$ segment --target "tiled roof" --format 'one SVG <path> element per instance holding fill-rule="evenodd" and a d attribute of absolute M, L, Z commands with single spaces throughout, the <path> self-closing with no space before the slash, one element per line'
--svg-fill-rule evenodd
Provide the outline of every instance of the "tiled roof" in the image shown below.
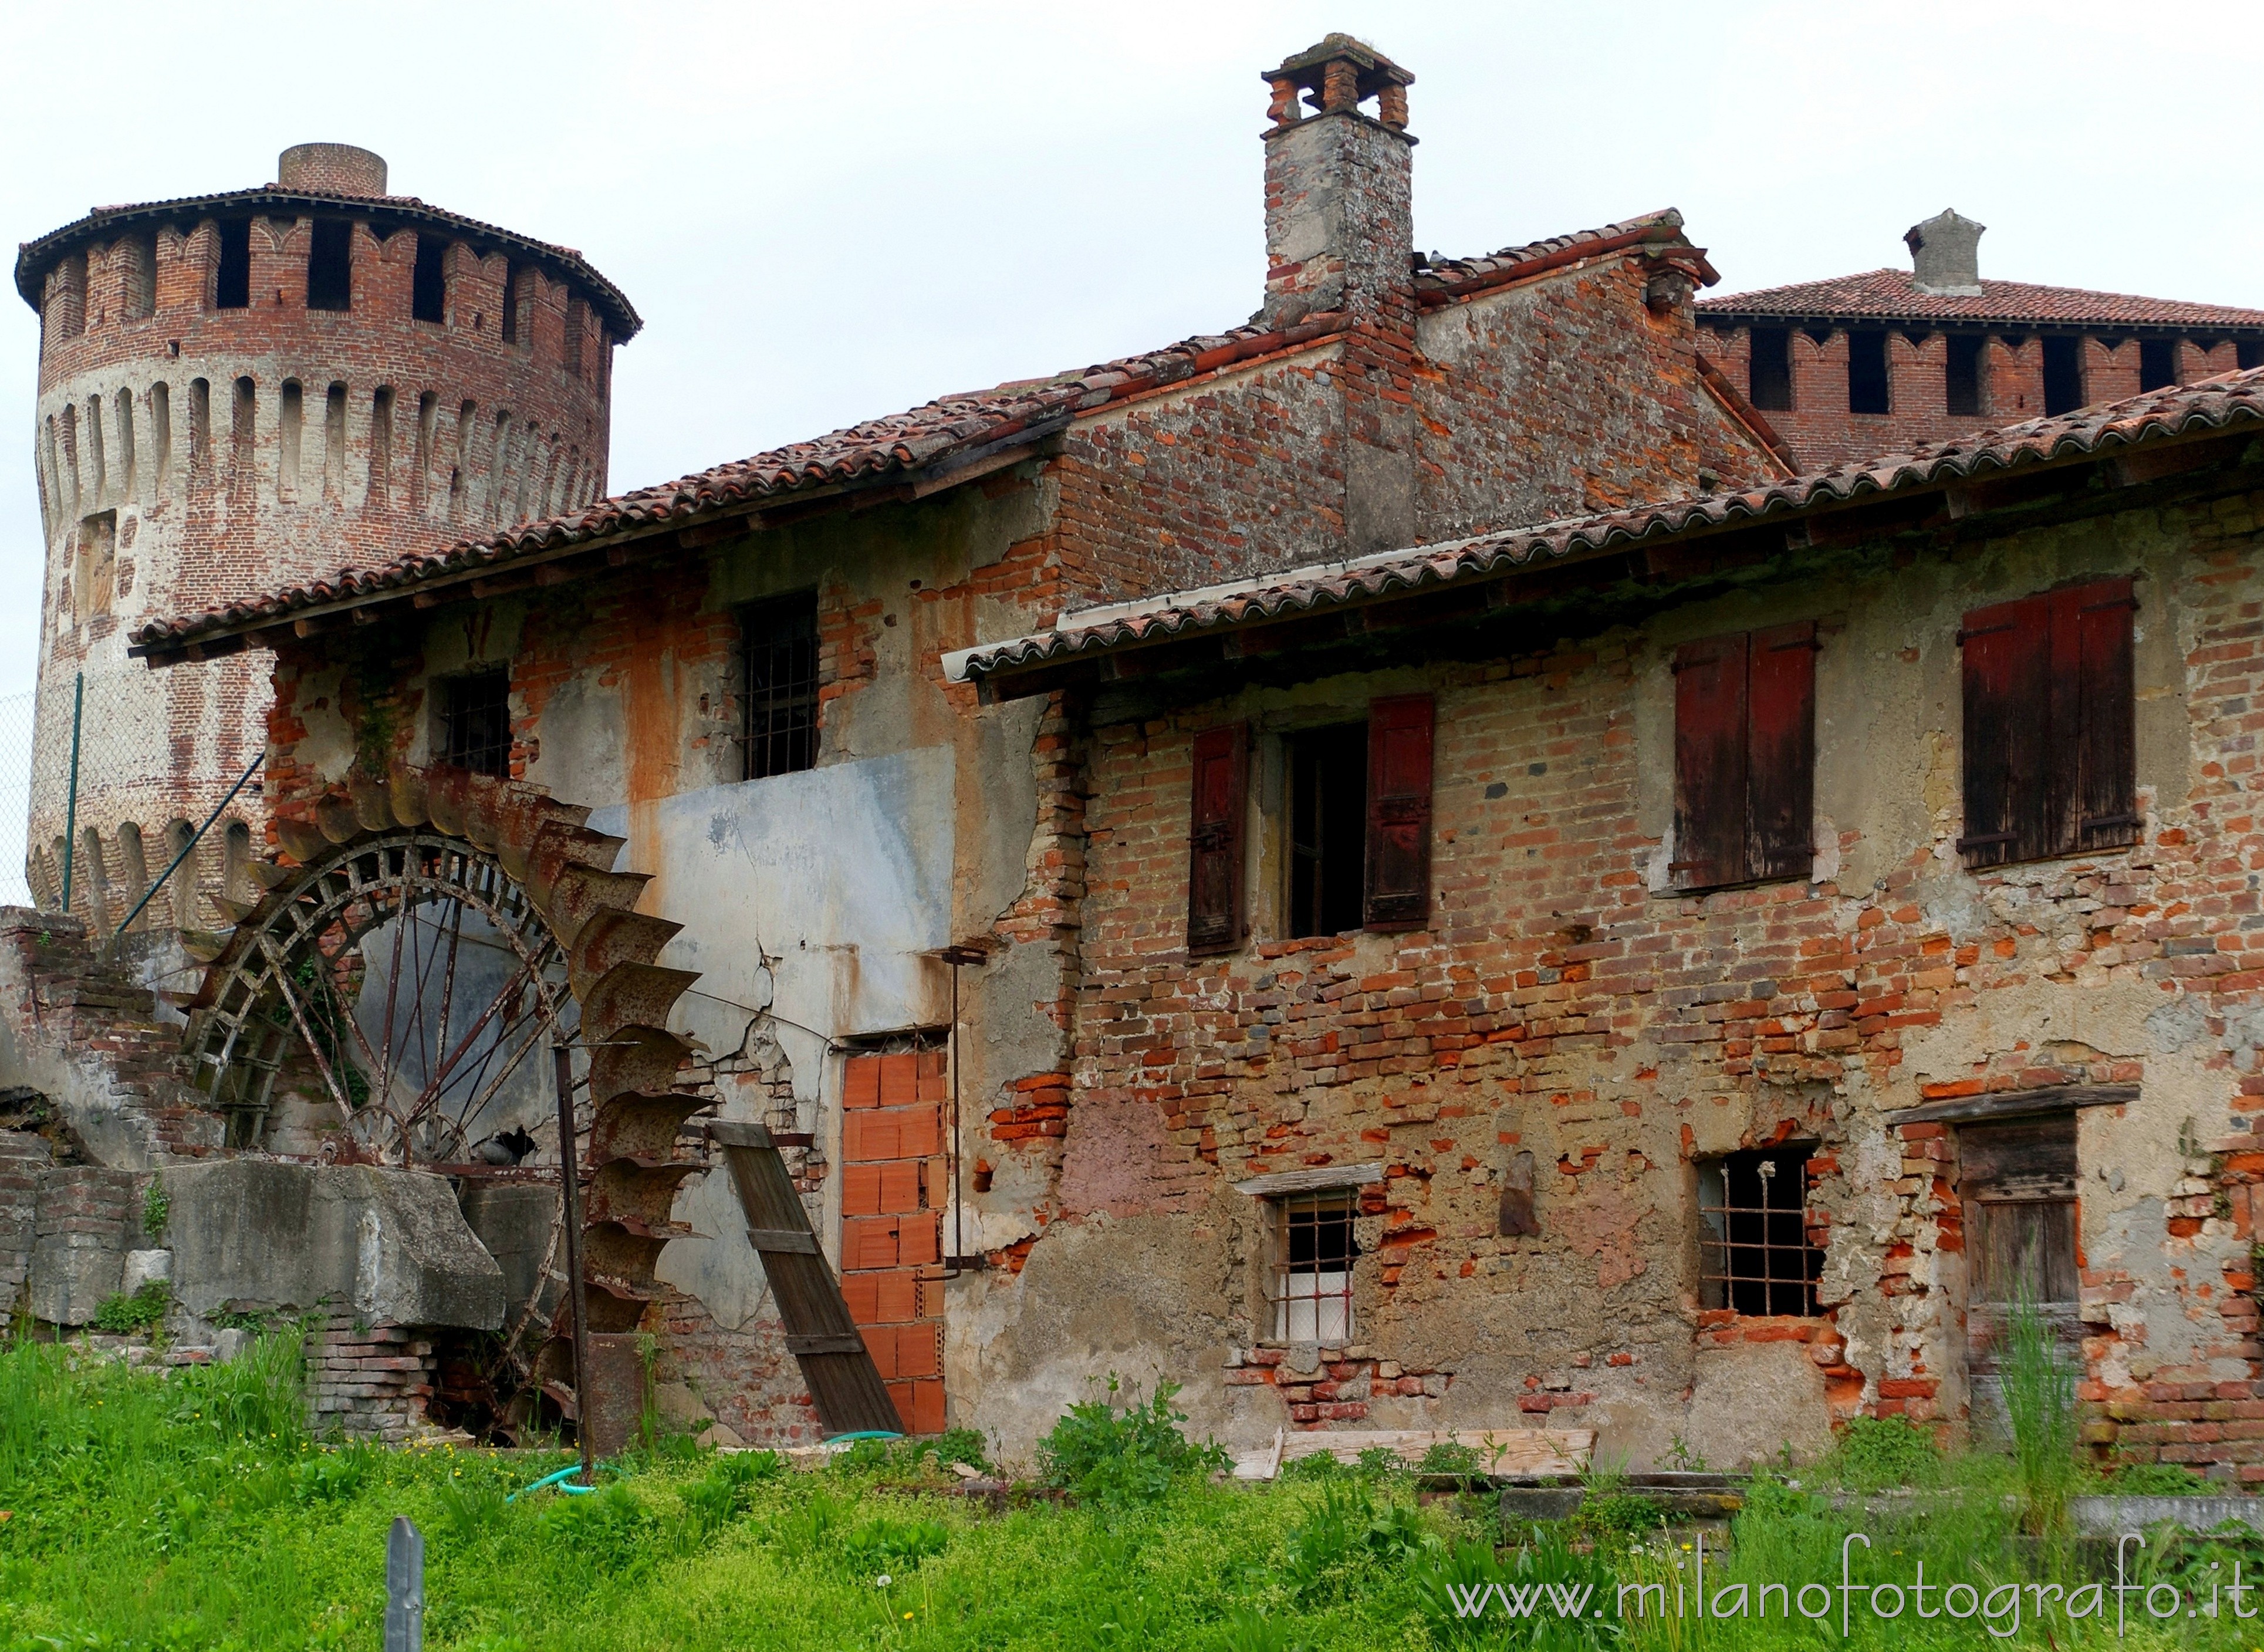
<path fill-rule="evenodd" d="M 263 627 L 309 610 L 373 598 L 440 577 L 471 573 L 610 534 L 701 518 L 820 487 L 887 482 L 937 482 L 999 452 L 1034 442 L 1099 408 L 1201 373 L 1329 337 L 1345 327 L 1345 316 L 1328 311 L 1287 328 L 1249 325 L 1047 379 L 1015 381 L 955 395 L 664 483 L 600 500 L 569 515 L 519 524 L 494 534 L 234 602 L 194 615 L 152 621 L 133 634 L 136 651 L 171 651 L 200 639 Z M 1695 254 L 1680 236 L 1680 214 L 1668 211 L 1474 259 L 1442 262 L 1418 273 L 1419 287 L 1443 303 L 1511 279 L 1630 245 L 1660 243 Z"/>
<path fill-rule="evenodd" d="M 1921 447 L 1737 494 L 1695 496 L 1341 562 L 1306 566 L 1241 582 L 1072 612 L 1050 631 L 953 653 L 944 660 L 947 677 L 959 681 L 1103 651 L 1510 571 L 1539 562 L 1829 506 L 1866 496 L 1921 489 L 2028 463 L 2079 456 L 2243 421 L 2264 422 L 2264 367 Z"/>
<path fill-rule="evenodd" d="M 1889 268 L 1840 278 L 1707 299 L 1697 306 L 1702 316 L 1826 317 L 1842 315 L 1891 320 L 1922 320 L 2138 327 L 2264 330 L 2264 310 L 2203 304 L 1984 279 L 1978 296 L 1927 293 L 1917 289 L 1912 272 Z"/>
<path fill-rule="evenodd" d="M 583 287 L 599 309 L 616 341 L 627 341 L 642 328 L 642 321 L 624 293 L 585 261 L 579 250 L 552 245 L 499 227 L 438 208 L 410 196 L 374 197 L 292 188 L 272 183 L 257 188 L 148 203 L 92 208 L 85 217 L 20 246 L 14 276 L 20 296 L 37 312 L 46 273 L 58 259 L 80 248 L 134 227 L 191 222 L 229 208 L 247 207 L 264 214 L 286 210 L 341 211 L 397 228 L 423 224 L 447 230 L 484 250 L 519 253 L 545 264 Z"/>
<path fill-rule="evenodd" d="M 1559 264 L 1635 245 L 1676 247 L 1701 283 L 1710 286 L 1719 279 L 1700 249 L 1690 247 L 1682 235 L 1683 217 L 1676 209 L 1667 208 L 1607 226 L 1538 241 L 1475 257 L 1426 260 L 1416 273 L 1418 300 L 1427 307 L 1444 303 Z"/>

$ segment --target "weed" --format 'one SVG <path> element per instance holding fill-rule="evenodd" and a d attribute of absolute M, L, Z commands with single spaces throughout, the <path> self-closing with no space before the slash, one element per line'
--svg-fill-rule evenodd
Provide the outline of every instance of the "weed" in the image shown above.
<path fill-rule="evenodd" d="M 1217 1644 L 1223 1652 L 1307 1652 L 1314 1643 L 1296 1634 L 1292 1624 L 1244 1606 L 1233 1612 L 1222 1624 Z"/>
<path fill-rule="evenodd" d="M 1179 1385 L 1160 1382 L 1144 1404 L 1128 1395 L 1119 1403 L 1124 1384 L 1112 1373 L 1102 1396 L 1072 1405 L 1039 1446 L 1039 1466 L 1046 1484 L 1071 1490 L 1082 1500 L 1112 1507 L 1153 1502 L 1163 1496 L 1176 1481 L 1201 1476 L 1227 1464 L 1226 1453 L 1213 1443 L 1198 1446 L 1189 1441 L 1179 1425 L 1188 1419 L 1172 1407 Z"/>
<path fill-rule="evenodd" d="M 2105 1488 L 2115 1495 L 2136 1496 L 2208 1496 L 2221 1489 L 2198 1473 L 2178 1463 L 2124 1463 L 2115 1469 Z"/>
<path fill-rule="evenodd" d="M 152 1242 L 162 1239 L 170 1214 L 171 1200 L 161 1176 L 153 1178 L 145 1194 L 142 1215 L 142 1227 L 145 1234 Z"/>
<path fill-rule="evenodd" d="M 2084 1472 L 2076 1454 L 2075 1373 L 2060 1349 L 2054 1330 L 2042 1315 L 2024 1279 L 2007 1325 L 2007 1353 L 2002 1373 L 2004 1400 L 2011 1432 L 2016 1480 L 2025 1503 L 2027 1528 L 2036 1533 L 2057 1532 L 2063 1525 L 2066 1503 Z"/>
<path fill-rule="evenodd" d="M 169 1281 L 152 1279 L 128 1293 L 112 1294 L 98 1306 L 92 1322 L 93 1329 L 108 1335 L 129 1335 L 151 1330 L 162 1322 L 172 1303 L 171 1289 Z"/>
<path fill-rule="evenodd" d="M 752 1489 L 759 1484 L 780 1478 L 785 1472 L 785 1460 L 771 1451 L 737 1453 L 718 1457 L 704 1477 L 683 1489 L 682 1496 L 696 1527 L 703 1535 L 718 1529 L 747 1511 L 752 1500 Z"/>
<path fill-rule="evenodd" d="M 651 1561 L 650 1532 L 654 1517 L 629 1485 L 617 1482 L 584 1495 L 562 1496 L 541 1512 L 539 1524 L 544 1534 L 594 1569 L 612 1573 L 639 1571 Z"/>
<path fill-rule="evenodd" d="M 1404 1473 L 1405 1464 L 1397 1451 L 1386 1446 L 1368 1447 L 1358 1453 L 1357 1470 L 1364 1478 L 1381 1479 Z"/>
<path fill-rule="evenodd" d="M 1890 1485 L 1932 1485 L 1942 1461 L 1932 1436 L 1901 1416 L 1883 1417 L 1859 1417 L 1850 1421 L 1841 1431 L 1831 1453 L 1818 1465 L 1820 1473 L 1866 1490 Z"/>
<path fill-rule="evenodd" d="M 1571 1523 L 1575 1531 L 1601 1551 L 1622 1552 L 1659 1532 L 1666 1519 L 1663 1508 L 1650 1498 L 1625 1492 L 1590 1493 L 1585 1497 Z"/>
<path fill-rule="evenodd" d="M 1449 1644 L 1506 1644 L 1512 1641 L 1536 1649 L 1591 1648 L 1618 1640 L 1621 1631 L 1615 1619 L 1591 1614 L 1615 1601 L 1615 1569 L 1597 1554 L 1579 1553 L 1556 1528 L 1535 1527 L 1528 1540 L 1506 1560 L 1476 1544 L 1459 1545 L 1417 1575 L 1415 1600 L 1435 1640 Z"/>
<path fill-rule="evenodd" d="M 372 1467 L 372 1454 L 364 1448 L 350 1447 L 318 1454 L 300 1464 L 294 1476 L 293 1496 L 302 1505 L 352 1499 L 358 1495 Z"/>
<path fill-rule="evenodd" d="M 1663 1463 L 1674 1471 L 1698 1474 L 1709 1472 L 1709 1465 L 1704 1456 L 1688 1446 L 1680 1434 L 1677 1433 L 1672 1437 L 1670 1450 L 1664 1455 Z"/>
<path fill-rule="evenodd" d="M 842 1537 L 838 1552 L 841 1561 L 855 1575 L 896 1574 L 914 1569 L 927 1556 L 941 1554 L 947 1545 L 948 1531 L 940 1521 L 880 1516 L 860 1524 Z"/>
<path fill-rule="evenodd" d="M 1422 1475 L 1458 1477 L 1467 1479 L 1481 1475 L 1484 1472 L 1477 1452 L 1470 1446 L 1451 1440 L 1439 1440 L 1433 1443 L 1426 1451 L 1417 1465 L 1416 1472 Z"/>
<path fill-rule="evenodd" d="M 478 1543 L 499 1528 L 509 1516 L 508 1497 L 502 1487 L 492 1482 L 465 1484 L 454 1482 L 441 1488 L 439 1499 L 444 1521 L 457 1540 L 467 1545 Z"/>

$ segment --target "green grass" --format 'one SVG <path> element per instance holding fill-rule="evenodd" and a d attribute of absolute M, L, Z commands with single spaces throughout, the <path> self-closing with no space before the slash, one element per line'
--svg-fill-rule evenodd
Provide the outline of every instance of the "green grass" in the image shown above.
<path fill-rule="evenodd" d="M 1696 1554 L 1654 1528 L 1497 1530 L 1482 1499 L 1418 1502 L 1419 1477 L 1387 1465 L 1308 1472 L 1262 1489 L 1209 1480 L 1207 1454 L 1172 1444 L 1168 1395 L 1077 1412 L 1047 1458 L 1057 1481 L 1095 1489 L 1086 1500 L 1032 1490 L 1005 1508 L 940 1494 L 959 1482 L 946 1462 L 980 1448 L 872 1447 L 822 1473 L 796 1473 L 766 1453 L 716 1456 L 678 1441 L 633 1457 L 595 1496 L 507 1497 L 566 1457 L 323 1446 L 302 1432 L 295 1338 L 264 1337 L 238 1364 L 156 1377 L 43 1344 L 0 1351 L 0 1652 L 178 1652 L 380 1646 L 385 1532 L 396 1513 L 415 1518 L 427 1540 L 427 1645 L 436 1652 L 874 1648 L 958 1649 L 1186 1648 L 1197 1652 L 1583 1647 L 1660 1652 L 1712 1648 L 2046 1646 L 2030 1617 L 2002 1643 L 1974 1623 L 1855 1620 L 1849 1641 L 1810 1622 L 1594 1621 L 1471 1625 L 1453 1617 L 1455 1589 L 1598 1586 L 1692 1577 Z M 1898 1517 L 1847 1514 L 1816 1491 L 1757 1478 L 1727 1555 L 1709 1550 L 1709 1588 L 1838 1578 L 1842 1537 L 1861 1528 L 1874 1543 L 1853 1557 L 1857 1582 L 1952 1576 L 1990 1587 L 2038 1577 L 2077 1578 L 2078 1556 L 2021 1536 L 2021 1474 L 2008 1460 L 1969 1457 L 1941 1463 L 1927 1506 Z M 2054 1620 L 2052 1647 L 2226 1649 L 2264 1644 L 2227 1619 L 2154 1626 L 2134 1605 L 2130 1634 Z M 2155 1543 L 2137 1571 L 2207 1585 L 2239 1560 L 2253 1577 L 2264 1544 L 2227 1539 Z M 1907 1439 L 1861 1441 L 1862 1470 L 1907 1453 Z M 1106 1469 L 1112 1451 L 1135 1458 L 1136 1473 Z"/>

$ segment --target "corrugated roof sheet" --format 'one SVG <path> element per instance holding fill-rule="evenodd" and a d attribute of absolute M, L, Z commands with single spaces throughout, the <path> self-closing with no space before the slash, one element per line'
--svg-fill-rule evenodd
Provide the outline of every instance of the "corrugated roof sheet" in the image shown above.
<path fill-rule="evenodd" d="M 619 533 L 696 518 L 821 486 L 934 477 L 1012 445 L 1035 440 L 1111 403 L 1202 373 L 1327 338 L 1345 327 L 1342 315 L 1324 312 L 1288 329 L 1249 325 L 1041 380 L 1020 380 L 958 395 L 659 484 L 599 500 L 573 513 L 522 524 L 476 539 L 215 606 L 197 614 L 149 622 L 132 634 L 136 648 L 174 648 L 202 638 L 275 622 L 312 608 L 367 598 Z M 1682 246 L 1680 214 L 1671 210 L 1473 259 L 1445 261 L 1418 273 L 1418 286 L 1444 303 L 1516 278 L 1519 272 L 1636 243 Z"/>
<path fill-rule="evenodd" d="M 2015 464 L 2076 456 L 2240 421 L 2264 422 L 2264 367 L 1925 446 L 1733 495 L 1694 496 L 1343 562 L 1306 566 L 1253 579 L 1066 614 L 1054 629 L 947 656 L 946 673 L 955 681 L 1346 603 L 1509 571 L 1521 565 L 1702 529 L 1721 527 L 2009 468 Z"/>
<path fill-rule="evenodd" d="M 1978 296 L 1933 293 L 1918 290 L 1911 272 L 1888 268 L 1840 278 L 1707 299 L 1696 307 L 1702 316 L 1770 317 L 1843 316 L 1898 320 L 2207 329 L 2264 329 L 2264 310 L 2196 303 L 1984 279 Z"/>

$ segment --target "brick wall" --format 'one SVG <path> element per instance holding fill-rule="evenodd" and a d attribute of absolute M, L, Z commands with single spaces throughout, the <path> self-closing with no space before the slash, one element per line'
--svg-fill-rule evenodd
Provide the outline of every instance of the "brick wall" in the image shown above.
<path fill-rule="evenodd" d="M 2250 1018 L 2264 1004 L 2250 858 L 2264 849 L 2246 798 L 2264 641 L 2256 495 L 2021 537 L 1986 565 L 1858 563 L 1827 586 L 1788 586 L 1761 612 L 1851 614 L 1821 658 L 1818 807 L 1826 826 L 1813 880 L 1692 897 L 1663 888 L 1664 641 L 1641 626 L 1479 663 L 1440 664 L 1151 714 L 1094 730 L 1086 817 L 1080 986 L 1061 1197 L 1040 1245 L 1090 1221 L 1081 1122 L 1130 1109 L 1156 1116 L 1154 1149 L 1109 1183 L 1111 1216 L 1172 1217 L 1216 1231 L 1223 1253 L 1254 1259 L 1254 1210 L 1225 1185 L 1259 1172 L 1380 1159 L 1385 1174 L 1364 1201 L 1358 1340 L 1289 1381 L 1240 1284 L 1221 1299 L 1223 1400 L 1274 1390 L 1296 1424 L 1346 1422 L 1386 1395 L 1384 1362 L 1445 1377 L 1440 1406 L 1525 1396 L 1564 1422 L 1649 1415 L 1682 1430 L 1708 1359 L 1789 1347 L 1822 1421 L 1863 1411 L 1962 1421 L 1963 1264 L 1953 1127 L 1890 1124 L 1905 1105 L 2082 1084 L 2138 1083 L 2139 1102 L 2082 1112 L 2085 1385 L 2094 1442 L 2264 1479 L 2264 1432 L 2246 1422 L 2264 1395 L 2249 1252 L 2264 1176 L 2264 1062 Z M 1367 696 L 1420 686 L 1438 693 L 1433 921 L 1419 933 L 1253 941 L 1226 958 L 1185 954 L 1188 743 L 1194 730 L 1237 716 L 1269 731 L 1354 714 Z M 2147 827 L 2130 850 L 1968 874 L 1956 866 L 1956 630 L 1964 607 L 2137 558 L 2156 655 L 2141 682 Z M 1818 1318 L 1761 1322 L 1697 1308 L 1689 1177 L 1702 1155 L 1791 1141 L 1814 1143 L 1809 1222 L 1825 1254 Z M 1495 1226 L 1501 1153 L 1513 1148 L 1539 1160 L 1541 1235 L 1504 1238 Z M 1719 605 L 1665 627 L 1668 639 L 1728 623 Z"/>
<path fill-rule="evenodd" d="M 436 1366 L 433 1333 L 396 1325 L 359 1325 L 348 1315 L 334 1315 L 308 1329 L 305 1340 L 306 1383 L 309 1429 L 320 1438 L 335 1431 L 347 1437 L 393 1445 L 412 1438 L 431 1427 L 425 1409 L 433 1391 Z"/>

